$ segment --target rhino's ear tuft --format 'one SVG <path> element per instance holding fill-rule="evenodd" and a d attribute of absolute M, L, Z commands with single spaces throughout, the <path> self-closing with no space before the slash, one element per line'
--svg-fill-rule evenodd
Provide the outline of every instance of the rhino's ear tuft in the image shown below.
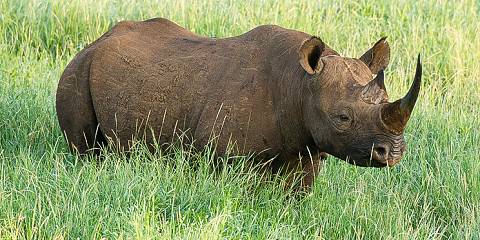
<path fill-rule="evenodd" d="M 375 43 L 373 47 L 363 54 L 360 58 L 360 60 L 364 62 L 369 68 L 373 74 L 377 74 L 380 70 L 384 70 L 388 65 L 390 60 L 390 49 L 389 45 L 386 40 L 386 37 L 382 37 L 380 40 Z"/>
<path fill-rule="evenodd" d="M 325 48 L 325 44 L 317 37 L 312 37 L 304 41 L 301 46 L 299 52 L 299 62 L 302 67 L 307 73 L 312 75 L 321 71 L 323 67 L 323 63 L 319 60 Z"/>

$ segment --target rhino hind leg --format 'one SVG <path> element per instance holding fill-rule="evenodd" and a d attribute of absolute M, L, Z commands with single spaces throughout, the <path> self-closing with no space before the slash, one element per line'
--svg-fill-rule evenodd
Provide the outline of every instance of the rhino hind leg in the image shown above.
<path fill-rule="evenodd" d="M 67 67 L 62 76 L 59 83 L 56 98 L 56 110 L 61 130 L 65 137 L 72 152 L 77 152 L 80 154 L 85 154 L 89 153 L 98 154 L 98 148 L 102 145 L 106 144 L 105 138 L 99 128 L 90 92 L 89 83 L 89 68 L 88 53 L 82 52 Z"/>

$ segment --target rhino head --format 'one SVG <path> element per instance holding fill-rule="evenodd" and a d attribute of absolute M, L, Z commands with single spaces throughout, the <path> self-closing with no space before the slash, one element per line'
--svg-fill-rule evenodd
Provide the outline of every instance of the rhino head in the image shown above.
<path fill-rule="evenodd" d="M 312 136 L 315 143 L 320 150 L 359 166 L 381 167 L 392 166 L 399 162 L 405 150 L 404 130 L 414 107 L 420 89 L 422 70 L 420 57 L 418 57 L 415 76 L 409 91 L 403 98 L 393 102 L 389 102 L 384 82 L 384 70 L 389 63 L 390 53 L 389 45 L 383 37 L 375 45 L 359 58 L 348 58 L 335 55 L 324 55 L 325 46 L 320 39 L 313 37 L 304 42 L 299 51 L 299 63 L 306 72 L 306 90 L 302 100 L 304 124 Z"/>

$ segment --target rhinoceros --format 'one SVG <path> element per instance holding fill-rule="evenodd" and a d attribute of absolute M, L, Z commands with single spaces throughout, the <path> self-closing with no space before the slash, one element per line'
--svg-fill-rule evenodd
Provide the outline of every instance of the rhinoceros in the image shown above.
<path fill-rule="evenodd" d="M 342 57 L 319 38 L 306 33 L 273 25 L 259 26 L 239 36 L 219 39 L 199 36 L 166 19 L 159 18 L 143 21 L 122 21 L 76 55 L 66 68 L 59 82 L 56 98 L 56 109 L 60 126 L 71 149 L 83 155 L 100 146 L 114 142 L 123 149 L 129 149 L 133 140 L 141 138 L 148 144 L 164 144 L 172 142 L 180 134 L 192 140 L 193 145 L 200 148 L 209 143 L 213 135 L 216 141 L 216 153 L 222 155 L 230 145 L 238 154 L 257 153 L 256 159 L 262 161 L 271 160 L 271 169 L 295 167 L 305 173 L 303 185 L 310 186 L 321 165 L 323 159 L 328 153 L 355 165 L 375 167 L 393 166 L 401 159 L 405 149 L 404 131 L 418 96 L 421 83 L 422 68 L 419 55 L 413 83 L 405 97 L 390 103 L 384 83 L 384 70 L 390 62 L 390 47 L 383 37 L 359 58 Z"/>

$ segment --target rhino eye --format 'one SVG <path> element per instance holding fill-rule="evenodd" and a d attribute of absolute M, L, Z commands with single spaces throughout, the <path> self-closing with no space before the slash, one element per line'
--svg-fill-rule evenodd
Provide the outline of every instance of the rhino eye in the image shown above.
<path fill-rule="evenodd" d="M 343 122 L 348 122 L 350 121 L 350 117 L 348 115 L 344 114 L 339 114 L 341 115 L 338 115 L 339 120 Z"/>
<path fill-rule="evenodd" d="M 354 122 L 354 116 L 351 109 L 347 108 L 339 110 L 333 110 L 330 114 L 329 116 L 331 121 L 332 121 L 333 125 L 337 130 L 341 131 L 345 131 L 349 129 L 353 126 Z"/>
<path fill-rule="evenodd" d="M 333 118 L 335 127 L 339 130 L 342 131 L 344 131 L 350 129 L 352 126 L 353 122 L 352 118 L 349 114 L 345 113 L 339 113 L 333 116 L 335 117 Z"/>

